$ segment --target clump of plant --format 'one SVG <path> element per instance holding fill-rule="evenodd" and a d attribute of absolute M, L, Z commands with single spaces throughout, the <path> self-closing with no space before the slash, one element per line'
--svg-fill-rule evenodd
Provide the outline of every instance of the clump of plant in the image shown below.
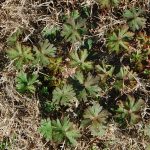
<path fill-rule="evenodd" d="M 113 75 L 115 67 L 111 66 L 113 65 L 107 65 L 103 60 L 101 65 L 96 65 L 96 69 L 98 73 L 99 77 L 100 75 L 101 81 L 101 82 L 106 83 L 107 79 L 111 78 Z"/>
<path fill-rule="evenodd" d="M 145 27 L 146 21 L 147 20 L 143 17 L 142 16 L 143 11 L 139 8 L 134 8 L 134 7 L 128 10 L 125 10 L 124 14 L 123 12 L 123 17 L 126 19 L 129 26 L 132 30 L 133 31 L 138 30 Z"/>
<path fill-rule="evenodd" d="M 133 66 L 136 71 L 140 72 L 144 70 L 146 66 L 147 62 L 148 58 L 149 60 L 150 53 L 150 49 L 149 47 L 150 43 L 150 39 L 145 32 L 141 32 L 137 34 L 136 39 L 136 43 L 137 45 L 135 50 L 131 53 L 130 60 L 131 63 L 135 65 Z"/>
<path fill-rule="evenodd" d="M 120 68 L 120 70 L 116 75 L 116 80 L 114 84 L 115 89 L 124 93 L 124 92 L 127 93 L 134 90 L 136 87 L 137 83 L 136 78 L 137 78 L 137 74 L 131 70 L 130 69 L 128 66 L 124 66 Z"/>
<path fill-rule="evenodd" d="M 141 49 L 143 53 L 145 53 L 147 56 L 147 58 L 150 54 L 150 36 L 149 36 L 144 32 L 140 32 L 137 36 L 137 42 L 139 49 Z"/>
<path fill-rule="evenodd" d="M 82 124 L 83 127 L 89 127 L 90 130 L 92 135 L 95 136 L 103 136 L 105 134 L 105 130 L 106 126 L 105 127 L 106 120 L 108 116 L 108 112 L 102 109 L 102 107 L 98 104 L 100 103 L 94 103 L 93 106 L 89 106 L 84 112 L 83 117 L 84 118 L 81 124 Z"/>
<path fill-rule="evenodd" d="M 38 79 L 38 75 L 34 74 L 33 74 L 30 76 L 26 73 L 22 71 L 17 75 L 16 80 L 16 87 L 18 91 L 22 93 L 29 92 L 34 93 L 36 89 L 36 87 L 35 87 L 37 83 L 39 83 Z"/>
<path fill-rule="evenodd" d="M 127 95 L 127 99 L 124 101 L 119 101 L 118 104 L 118 109 L 116 111 L 117 115 L 116 113 L 116 117 L 120 123 L 126 124 L 133 125 L 137 123 L 141 120 L 141 116 L 140 115 L 141 109 L 144 105 L 144 101 L 141 99 L 136 100 L 133 96 Z"/>
<path fill-rule="evenodd" d="M 138 40 L 140 45 L 141 43 L 141 46 L 144 46 L 142 47 L 147 48 L 150 44 L 150 37 L 145 33 L 147 32 L 139 32 L 139 34 L 137 34 L 137 42 Z"/>
<path fill-rule="evenodd" d="M 34 49 L 33 49 L 35 53 L 35 57 L 34 64 L 40 64 L 42 66 L 46 66 L 50 64 L 50 59 L 51 57 L 55 57 L 56 49 L 53 45 L 54 44 L 50 44 L 48 40 L 43 41 L 45 42 L 40 42 L 39 44 L 39 48 L 35 46 L 34 45 Z"/>
<path fill-rule="evenodd" d="M 99 78 L 97 75 L 96 77 L 92 76 L 89 72 L 86 78 L 82 72 L 77 72 L 73 77 L 74 81 L 75 79 L 75 84 L 77 91 L 78 95 L 77 95 L 79 100 L 84 100 L 85 102 L 88 98 L 93 97 L 91 98 L 96 98 L 100 96 L 101 90 L 98 84 L 99 84 Z"/>
<path fill-rule="evenodd" d="M 81 18 L 78 12 L 79 11 L 73 11 L 67 19 L 65 23 L 64 22 L 61 34 L 67 42 L 71 42 L 73 44 L 77 42 L 81 42 L 82 40 L 82 36 L 86 31 L 85 20 Z"/>
<path fill-rule="evenodd" d="M 56 87 L 53 92 L 53 96 L 52 101 L 55 105 L 60 106 L 68 106 L 76 102 L 77 102 L 76 93 L 74 91 L 73 87 L 70 85 L 65 84 L 62 88 Z"/>
<path fill-rule="evenodd" d="M 28 64 L 29 66 L 30 62 L 32 62 L 34 58 L 33 59 L 33 55 L 31 51 L 31 48 L 27 46 L 23 45 L 18 42 L 17 42 L 15 47 L 10 48 L 7 50 L 7 54 L 9 58 L 13 61 L 13 63 L 16 67 L 18 69 L 22 69 L 23 65 L 27 65 Z"/>
<path fill-rule="evenodd" d="M 70 58 L 71 60 L 70 61 L 70 65 L 73 67 L 75 67 L 79 69 L 80 70 L 89 70 L 93 68 L 92 63 L 91 61 L 87 61 L 88 55 L 89 55 L 87 50 L 85 48 L 84 50 L 77 52 L 79 51 L 74 51 L 70 54 Z"/>
<path fill-rule="evenodd" d="M 76 127 L 75 129 L 75 125 L 71 122 L 70 121 L 67 117 L 66 117 L 61 120 L 57 119 L 58 120 L 52 120 L 48 119 L 46 120 L 42 120 L 41 124 L 39 128 L 39 131 L 43 136 L 45 138 L 49 141 L 51 141 L 55 142 L 59 144 L 64 142 L 65 140 L 65 143 L 69 143 L 75 146 L 77 144 L 77 140 L 80 136 L 79 130 Z"/>
<path fill-rule="evenodd" d="M 94 0 L 100 4 L 102 8 L 108 8 L 112 6 L 117 6 L 120 2 L 120 0 Z"/>
<path fill-rule="evenodd" d="M 136 50 L 136 51 L 132 53 L 130 58 L 131 62 L 133 62 L 135 65 L 135 69 L 139 70 L 140 71 L 144 69 L 143 61 L 146 61 L 148 58 L 148 51 L 143 51 L 140 49 L 138 50 Z"/>
<path fill-rule="evenodd" d="M 49 63 L 48 67 L 53 75 L 56 75 L 62 73 L 64 69 L 63 66 L 63 62 L 62 57 L 52 57 L 49 59 L 50 65 Z"/>
<path fill-rule="evenodd" d="M 104 61 L 102 61 L 101 65 L 96 65 L 96 68 L 97 74 L 100 78 L 99 84 L 101 89 L 103 90 L 103 93 L 102 94 L 108 93 L 108 92 L 111 88 L 112 87 L 111 84 L 114 79 L 113 75 L 115 67 L 114 67 L 111 65 L 106 64 L 106 62 Z"/>
<path fill-rule="evenodd" d="M 53 25 L 49 26 L 46 26 L 42 31 L 42 33 L 43 37 L 50 38 L 50 39 L 54 39 L 59 31 L 60 31 L 60 27 L 57 25 Z"/>
<path fill-rule="evenodd" d="M 131 39 L 132 39 L 134 34 L 133 33 L 128 31 L 128 27 L 126 26 L 122 26 L 124 27 L 119 28 L 107 35 L 106 42 L 106 43 L 107 48 L 108 46 L 109 52 L 114 52 L 118 54 L 119 53 L 123 51 L 124 50 L 128 51 L 129 53 L 130 51 L 130 43 L 129 43 Z"/>

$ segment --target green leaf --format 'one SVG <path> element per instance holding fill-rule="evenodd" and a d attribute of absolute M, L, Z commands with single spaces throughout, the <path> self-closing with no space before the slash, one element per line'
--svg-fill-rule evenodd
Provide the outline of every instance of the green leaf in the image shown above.
<path fill-rule="evenodd" d="M 96 65 L 96 69 L 99 74 L 100 74 L 101 80 L 103 80 L 108 77 L 112 77 L 113 75 L 113 74 L 115 67 L 111 66 L 112 65 L 107 65 L 103 60 L 101 65 Z"/>
<path fill-rule="evenodd" d="M 73 10 L 75 11 L 71 12 L 71 17 L 76 20 L 76 19 L 80 17 L 78 10 Z"/>
<path fill-rule="evenodd" d="M 128 9 L 130 10 L 125 10 L 123 16 L 127 21 L 127 22 L 129 26 L 132 30 L 133 31 L 135 31 L 145 27 L 146 21 L 147 20 L 143 17 L 141 17 L 141 16 L 143 12 L 140 8 L 137 9 L 133 7 L 134 8 Z"/>
<path fill-rule="evenodd" d="M 98 85 L 99 77 L 97 76 L 98 77 L 94 77 L 89 73 L 87 78 L 84 83 L 84 86 L 87 91 L 88 91 L 91 96 L 95 96 L 94 95 L 96 96 L 100 94 L 99 93 L 101 90 Z"/>
<path fill-rule="evenodd" d="M 129 43 L 130 39 L 132 39 L 134 34 L 130 32 L 128 32 L 128 28 L 127 26 L 123 26 L 123 27 L 118 29 L 114 32 L 113 32 L 110 34 L 108 36 L 106 40 L 107 40 L 106 42 L 106 46 L 107 46 L 110 52 L 114 52 L 113 51 L 117 53 L 117 54 L 121 52 L 122 50 L 126 50 L 129 51 Z"/>
<path fill-rule="evenodd" d="M 53 98 L 52 100 L 55 105 L 62 105 L 67 106 L 71 104 L 72 104 L 77 101 L 76 94 L 74 91 L 72 86 L 70 85 L 65 85 L 61 88 L 56 87 L 54 91 L 53 92 Z"/>
<path fill-rule="evenodd" d="M 38 63 L 42 66 L 46 66 L 50 64 L 50 62 L 49 58 L 51 57 L 55 57 L 56 49 L 53 45 L 54 44 L 50 44 L 48 40 L 44 40 L 46 41 L 39 43 L 39 47 L 38 49 L 35 45 L 34 47 L 35 55 L 36 58 L 34 62 L 36 64 Z"/>
<path fill-rule="evenodd" d="M 89 55 L 87 50 L 86 49 L 82 51 L 80 51 L 79 55 L 77 51 L 72 52 L 70 55 L 71 59 L 71 64 L 70 62 L 71 66 L 76 67 L 79 69 L 84 70 L 89 70 L 93 68 L 92 63 L 91 61 L 86 61 L 88 56 Z"/>
<path fill-rule="evenodd" d="M 88 39 L 87 42 L 89 51 L 92 47 L 93 41 L 92 39 Z"/>
<path fill-rule="evenodd" d="M 72 15 L 67 19 L 67 22 L 63 24 L 63 29 L 61 33 L 61 34 L 67 42 L 71 42 L 73 44 L 77 42 L 81 42 L 82 40 L 82 36 L 85 32 L 86 33 L 85 21 L 84 19 L 80 19 L 79 16 L 79 15 L 78 11 L 74 11 L 70 14 Z"/>
<path fill-rule="evenodd" d="M 103 136 L 106 134 L 106 128 L 108 127 L 101 125 L 100 125 L 96 127 L 90 127 L 91 134 L 94 136 L 102 137 Z"/>
<path fill-rule="evenodd" d="M 114 84 L 114 86 L 116 89 L 121 91 L 122 90 L 125 92 L 129 90 L 127 89 L 130 89 L 136 85 L 137 83 L 138 82 L 134 79 L 137 77 L 137 74 L 131 70 L 130 70 L 129 66 L 125 67 L 127 66 L 124 66 L 120 68 L 120 70 L 116 75 L 116 80 Z"/>
<path fill-rule="evenodd" d="M 27 74 L 22 71 L 23 72 L 21 72 L 17 75 L 16 82 L 17 82 L 16 87 L 18 91 L 22 93 L 27 92 L 29 92 L 34 93 L 36 89 L 35 87 L 35 83 L 36 83 L 40 82 L 37 80 L 38 76 L 39 75 L 33 74 L 31 74 L 33 75 L 29 77 Z"/>
<path fill-rule="evenodd" d="M 42 134 L 45 139 L 46 137 L 46 140 L 52 140 L 52 133 L 53 129 L 52 128 L 52 124 L 50 119 L 46 119 L 48 120 L 42 120 L 41 123 L 40 128 L 39 126 L 38 131 Z"/>
<path fill-rule="evenodd" d="M 77 87 L 78 98 L 82 100 L 86 101 L 88 97 L 93 97 L 98 98 L 96 97 L 100 96 L 100 92 L 101 90 L 99 86 L 98 85 L 99 81 L 99 77 L 98 76 L 94 77 L 89 73 L 88 72 L 87 78 L 85 78 L 82 72 L 77 72 L 73 77 L 73 79 L 78 81 L 79 83 L 79 87 Z"/>
<path fill-rule="evenodd" d="M 60 27 L 56 25 L 53 25 L 49 27 L 47 25 L 42 31 L 42 35 L 45 37 L 51 37 L 56 36 L 57 33 L 60 29 Z"/>
<path fill-rule="evenodd" d="M 97 103 L 94 103 L 93 106 L 89 106 L 85 111 L 83 116 L 84 118 L 84 119 L 81 123 L 82 126 L 84 127 L 88 126 L 92 134 L 92 135 L 97 136 L 101 136 L 105 134 L 105 127 L 104 125 L 108 116 L 108 112 L 107 112 L 101 109 L 103 108 Z"/>
<path fill-rule="evenodd" d="M 116 118 L 121 119 L 122 119 L 123 123 L 133 125 L 140 121 L 141 119 L 140 112 L 140 108 L 144 105 L 144 101 L 140 99 L 141 100 L 135 100 L 135 98 L 129 95 L 127 95 L 127 99 L 126 100 L 122 102 L 121 100 L 119 104 L 118 102 L 118 109 L 116 110 L 117 116 L 116 114 Z"/>
<path fill-rule="evenodd" d="M 84 77 L 83 73 L 78 71 L 78 73 L 77 71 L 73 78 L 79 81 L 80 84 L 84 84 Z"/>
<path fill-rule="evenodd" d="M 33 55 L 31 51 L 31 48 L 20 44 L 21 43 L 17 42 L 15 47 L 11 48 L 7 50 L 7 54 L 10 59 L 14 61 L 14 65 L 15 65 L 17 69 L 22 69 L 23 65 L 25 65 L 29 64 L 29 62 L 33 61 L 34 57 L 33 59 Z"/>
<path fill-rule="evenodd" d="M 74 124 L 71 122 L 69 120 L 66 116 L 64 119 L 60 121 L 58 118 L 55 122 L 55 120 L 52 121 L 54 136 L 54 141 L 61 142 L 62 142 L 66 139 L 64 138 L 67 138 L 69 142 L 75 146 L 77 143 L 76 139 L 80 137 L 80 135 L 79 130 L 78 130 L 74 128 Z"/>

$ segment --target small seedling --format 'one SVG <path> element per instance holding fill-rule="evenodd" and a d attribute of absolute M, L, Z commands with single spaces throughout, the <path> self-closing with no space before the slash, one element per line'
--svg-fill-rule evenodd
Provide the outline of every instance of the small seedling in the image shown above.
<path fill-rule="evenodd" d="M 80 50 L 79 55 L 77 51 L 75 51 L 70 54 L 70 58 L 71 58 L 70 64 L 72 67 L 76 67 L 81 70 L 89 70 L 93 68 L 92 63 L 91 61 L 87 61 L 87 59 L 88 55 L 89 55 L 87 50 L 86 49 L 81 51 Z"/>
<path fill-rule="evenodd" d="M 56 37 L 56 36 L 60 29 L 60 27 L 56 25 L 51 25 L 53 26 L 48 27 L 50 26 L 46 26 L 42 31 L 42 35 L 45 37 L 47 37 L 50 38 L 48 37 L 52 38 Z"/>
<path fill-rule="evenodd" d="M 67 42 L 71 42 L 72 44 L 77 42 L 81 42 L 82 36 L 86 31 L 85 22 L 85 20 L 81 19 L 79 14 L 78 11 L 73 11 L 75 12 L 72 12 L 70 16 L 67 20 L 65 24 L 64 22 L 62 33 L 61 31 L 61 34 Z"/>
<path fill-rule="evenodd" d="M 53 92 L 53 97 L 52 101 L 54 104 L 60 106 L 58 105 L 63 106 L 61 105 L 67 106 L 71 104 L 72 104 L 77 101 L 76 94 L 74 91 L 73 87 L 70 85 L 65 84 L 62 88 L 56 87 L 54 91 Z"/>
<path fill-rule="evenodd" d="M 63 142 L 65 141 L 63 140 L 67 140 L 67 142 L 68 142 L 75 146 L 77 143 L 77 138 L 81 137 L 80 136 L 79 130 L 75 128 L 74 124 L 71 122 L 69 120 L 66 116 L 63 120 L 58 120 L 60 119 L 54 120 L 44 120 L 41 122 L 41 126 L 39 127 L 39 131 L 47 140 L 51 140 L 58 143 L 59 144 Z"/>
<path fill-rule="evenodd" d="M 109 51 L 109 52 L 113 52 L 113 51 L 117 53 L 117 54 L 124 50 L 129 51 L 130 51 L 129 45 L 130 46 L 129 42 L 133 37 L 134 34 L 133 33 L 128 31 L 128 27 L 127 26 L 123 26 L 123 27 L 118 29 L 111 33 L 107 36 L 106 46 L 108 47 Z"/>
<path fill-rule="evenodd" d="M 37 80 L 38 76 L 39 75 L 33 74 L 30 76 L 26 75 L 28 74 L 23 72 L 23 71 L 21 72 L 17 75 L 16 82 L 16 87 L 18 91 L 22 93 L 29 92 L 34 93 L 36 91 L 35 84 L 40 82 L 38 80 L 38 78 Z"/>
<path fill-rule="evenodd" d="M 102 65 L 96 65 L 96 69 L 101 79 L 101 82 L 105 83 L 107 79 L 113 76 L 113 74 L 115 67 L 111 66 L 113 65 L 108 65 L 103 61 L 102 60 Z"/>
<path fill-rule="evenodd" d="M 88 97 L 98 97 L 100 96 L 100 92 L 101 90 L 98 84 L 99 82 L 99 78 L 98 76 L 94 77 L 89 73 L 88 72 L 87 78 L 85 78 L 82 72 L 77 72 L 73 77 L 74 80 L 79 81 L 75 84 L 79 83 L 79 85 L 77 85 L 77 92 L 79 95 L 78 94 L 79 99 L 85 100 L 86 101 Z"/>
<path fill-rule="evenodd" d="M 106 123 L 106 120 L 108 115 L 107 111 L 101 109 L 103 108 L 97 103 L 93 103 L 95 104 L 93 106 L 89 106 L 85 111 L 83 116 L 84 120 L 82 122 L 82 126 L 89 127 L 90 131 L 91 131 L 92 135 L 97 136 L 103 136 L 105 133 L 105 128 L 106 128 L 104 124 Z"/>
<path fill-rule="evenodd" d="M 17 69 L 22 69 L 23 65 L 25 65 L 29 64 L 29 62 L 33 61 L 34 57 L 33 59 L 33 55 L 31 51 L 31 48 L 20 44 L 21 43 L 17 42 L 15 47 L 11 48 L 8 50 L 7 49 L 7 54 L 10 59 L 14 61 L 14 65 L 15 65 Z"/>
<path fill-rule="evenodd" d="M 42 66 L 46 66 L 50 64 L 50 62 L 49 58 L 51 57 L 55 57 L 56 49 L 53 45 L 54 44 L 50 44 L 48 40 L 43 41 L 45 42 L 40 42 L 39 44 L 39 48 L 35 46 L 34 46 L 35 56 L 36 57 L 34 61 L 34 64 L 40 64 Z"/>
<path fill-rule="evenodd" d="M 132 30 L 133 31 L 138 30 L 145 27 L 146 21 L 147 20 L 143 17 L 141 17 L 141 16 L 143 12 L 140 8 L 136 9 L 137 8 L 132 8 L 128 10 L 125 10 L 124 14 L 123 15 L 124 18 L 126 19 L 129 26 Z"/>
<path fill-rule="evenodd" d="M 129 95 L 127 95 L 127 98 L 124 102 L 120 101 L 119 102 L 117 111 L 116 109 L 117 116 L 116 114 L 117 119 L 121 122 L 119 123 L 125 123 L 131 125 L 133 125 L 137 123 L 141 120 L 140 112 L 142 107 L 143 107 L 144 103 L 145 102 L 141 99 L 137 100 L 135 100 L 135 98 Z"/>
<path fill-rule="evenodd" d="M 116 76 L 116 82 L 114 84 L 115 89 L 116 89 L 122 92 L 122 91 L 126 93 L 127 92 L 134 90 L 134 87 L 137 85 L 137 81 L 136 80 L 137 74 L 131 70 L 130 69 L 129 67 L 124 66 L 122 67 L 121 67 L 119 72 Z"/>

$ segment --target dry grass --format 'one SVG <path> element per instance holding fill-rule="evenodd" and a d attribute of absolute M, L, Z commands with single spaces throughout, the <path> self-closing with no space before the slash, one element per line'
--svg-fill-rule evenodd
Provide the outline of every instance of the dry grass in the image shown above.
<path fill-rule="evenodd" d="M 8 143 L 10 144 L 10 148 L 8 145 L 8 149 L 17 150 L 28 150 L 32 149 L 39 150 L 45 150 L 44 145 L 42 142 L 42 137 L 38 134 L 37 130 L 39 123 L 40 118 L 38 101 L 33 97 L 30 99 L 26 97 L 23 97 L 17 93 L 14 89 L 13 84 L 13 78 L 3 74 L 3 75 L 0 81 L 1 81 L 0 103 L 0 141 L 5 140 L 3 139 L 8 139 Z"/>
<path fill-rule="evenodd" d="M 72 4 L 73 6 L 74 1 L 72 0 L 60 1 L 59 5 L 56 7 L 53 1 L 43 0 L 1 0 L 0 5 L 0 141 L 7 138 L 11 146 L 7 149 L 14 150 L 47 150 L 48 145 L 42 141 L 42 137 L 40 135 L 37 131 L 41 118 L 39 108 L 39 102 L 35 96 L 30 98 L 21 95 L 15 90 L 14 85 L 14 77 L 13 75 L 15 72 L 11 64 L 5 63 L 7 59 L 3 57 L 4 55 L 2 51 L 5 49 L 5 44 L 7 37 L 13 33 L 19 28 L 24 29 L 24 37 L 23 41 L 29 41 L 34 42 L 29 38 L 33 35 L 40 37 L 36 30 L 38 26 L 40 31 L 44 26 L 48 26 L 54 24 L 60 24 L 58 20 L 59 15 L 62 11 L 60 7 L 62 2 L 68 4 Z M 123 135 L 115 126 L 110 126 L 109 130 L 110 130 L 104 139 L 96 139 L 99 141 L 112 141 L 112 145 L 108 147 L 112 150 L 126 150 L 130 149 L 135 150 L 140 150 L 145 149 L 146 141 L 143 139 L 135 137 L 128 137 L 127 135 Z M 122 20 L 118 20 L 115 16 L 108 11 L 103 14 L 99 14 L 98 21 L 99 19 L 99 26 L 96 31 L 98 31 L 94 34 L 99 36 L 100 40 L 103 39 L 104 33 L 109 28 L 124 23 Z M 87 144 L 83 143 L 85 142 L 80 142 L 76 149 L 83 150 L 88 150 L 91 145 L 98 141 L 91 141 Z M 95 2 L 92 0 L 84 0 L 80 5 L 93 5 Z M 143 0 L 143 7 L 149 11 L 149 0 Z M 134 5 L 137 1 L 133 0 L 129 5 Z M 122 9 L 126 9 L 126 5 L 122 5 Z M 122 1 L 123 4 L 126 0 Z M 115 132 L 119 132 L 116 135 Z"/>

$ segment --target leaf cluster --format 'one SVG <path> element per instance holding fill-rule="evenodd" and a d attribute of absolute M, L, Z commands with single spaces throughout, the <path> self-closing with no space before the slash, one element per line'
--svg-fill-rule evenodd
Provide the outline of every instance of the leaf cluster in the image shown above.
<path fill-rule="evenodd" d="M 47 119 L 49 120 L 42 120 L 41 124 L 38 130 L 39 130 L 40 133 L 48 140 L 53 141 L 59 143 L 61 143 L 65 141 L 66 140 L 70 143 L 74 145 L 74 147 L 77 143 L 77 138 L 81 137 L 80 136 L 80 135 L 79 131 L 75 128 L 73 123 L 69 121 L 70 120 L 66 117 L 61 120 L 57 119 L 58 120 L 53 120 Z"/>
<path fill-rule="evenodd" d="M 123 51 L 124 50 L 131 52 L 130 51 L 130 46 L 129 42 L 133 37 L 134 34 L 133 33 L 128 31 L 129 28 L 126 26 L 124 26 L 116 30 L 108 35 L 107 40 L 106 46 L 108 47 L 109 51 L 109 52 L 113 52 L 113 51 L 118 54 L 119 53 Z"/>
<path fill-rule="evenodd" d="M 132 125 L 140 121 L 141 117 L 140 116 L 140 111 L 144 104 L 144 101 L 141 99 L 140 99 L 136 101 L 135 98 L 129 95 L 127 95 L 127 97 L 126 101 L 122 102 L 121 100 L 118 105 L 118 109 L 116 110 L 117 114 L 116 116 L 122 123 L 126 123 L 127 124 Z"/>

